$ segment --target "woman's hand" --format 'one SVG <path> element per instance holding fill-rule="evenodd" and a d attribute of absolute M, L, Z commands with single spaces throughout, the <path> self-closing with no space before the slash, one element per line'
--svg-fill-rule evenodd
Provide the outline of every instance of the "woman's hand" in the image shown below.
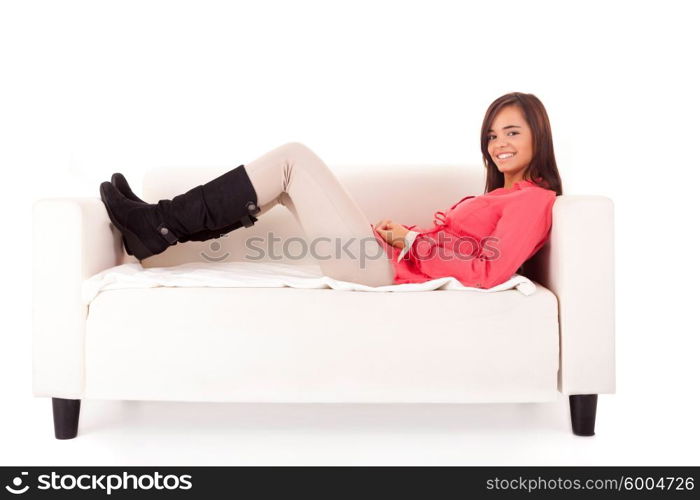
<path fill-rule="evenodd" d="M 391 245 L 402 250 L 405 244 L 404 238 L 408 233 L 410 231 L 400 224 L 387 219 L 383 219 L 375 224 L 375 228 L 382 238 Z"/>

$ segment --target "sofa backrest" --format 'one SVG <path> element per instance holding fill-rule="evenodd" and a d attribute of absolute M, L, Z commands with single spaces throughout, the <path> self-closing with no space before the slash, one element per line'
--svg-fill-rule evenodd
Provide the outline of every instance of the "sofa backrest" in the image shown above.
<path fill-rule="evenodd" d="M 465 196 L 483 194 L 485 181 L 484 169 L 472 166 L 446 165 L 433 165 L 329 166 L 364 211 L 371 224 L 386 218 L 409 226 L 415 224 L 420 228 L 432 227 L 434 211 L 445 210 Z M 289 238 L 305 238 L 303 231 L 290 211 L 282 205 L 277 205 L 261 216 L 252 227 L 237 229 L 222 237 L 201 242 L 178 243 L 165 251 L 141 262 L 144 267 L 172 266 L 188 262 L 248 261 L 255 252 L 246 247 L 246 239 L 259 236 L 255 247 L 267 247 L 270 233 L 280 240 L 273 245 L 277 256 L 266 253 L 262 260 L 291 264 L 304 264 L 317 262 L 309 252 L 299 259 L 301 244 L 289 241 L 289 256 L 282 255 L 282 244 Z M 142 198 L 151 203 L 183 193 L 224 173 L 234 167 L 224 168 L 202 167 L 162 167 L 149 170 L 144 177 Z M 134 261 L 134 257 L 128 257 L 127 261 Z"/>

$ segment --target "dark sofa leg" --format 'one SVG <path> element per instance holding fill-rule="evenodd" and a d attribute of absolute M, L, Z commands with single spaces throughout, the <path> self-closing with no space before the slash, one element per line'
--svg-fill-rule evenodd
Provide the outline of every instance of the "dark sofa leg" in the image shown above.
<path fill-rule="evenodd" d="M 56 439 L 70 439 L 75 438 L 77 434 L 80 411 L 81 399 L 74 399 L 52 398 L 53 415 L 55 435 Z"/>
<path fill-rule="evenodd" d="M 592 436 L 596 433 L 594 432 L 596 415 L 597 400 L 598 394 L 586 394 L 582 395 L 570 395 L 569 398 L 572 428 L 575 435 L 584 436 Z"/>

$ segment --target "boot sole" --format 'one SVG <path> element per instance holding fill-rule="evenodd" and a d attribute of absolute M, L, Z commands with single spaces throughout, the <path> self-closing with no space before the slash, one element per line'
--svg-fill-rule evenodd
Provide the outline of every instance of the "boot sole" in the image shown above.
<path fill-rule="evenodd" d="M 137 236 L 117 221 L 107 202 L 107 196 L 103 186 L 100 186 L 100 192 L 103 203 L 105 206 L 112 224 L 122 233 L 122 238 L 127 254 L 135 256 L 140 261 L 155 254 L 143 245 Z"/>

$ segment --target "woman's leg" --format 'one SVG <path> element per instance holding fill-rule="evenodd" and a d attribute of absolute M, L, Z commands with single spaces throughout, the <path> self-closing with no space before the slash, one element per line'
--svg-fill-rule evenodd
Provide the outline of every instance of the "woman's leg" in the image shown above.
<path fill-rule="evenodd" d="M 279 203 L 288 208 L 300 224 L 308 240 L 309 248 L 317 258 L 324 274 L 338 280 L 360 283 L 369 286 L 393 285 L 394 270 L 388 256 L 375 237 L 370 222 L 355 201 L 327 166 L 312 150 L 299 142 L 290 142 L 274 149 L 244 166 L 257 195 L 257 202 L 261 209 L 258 217 Z"/>

